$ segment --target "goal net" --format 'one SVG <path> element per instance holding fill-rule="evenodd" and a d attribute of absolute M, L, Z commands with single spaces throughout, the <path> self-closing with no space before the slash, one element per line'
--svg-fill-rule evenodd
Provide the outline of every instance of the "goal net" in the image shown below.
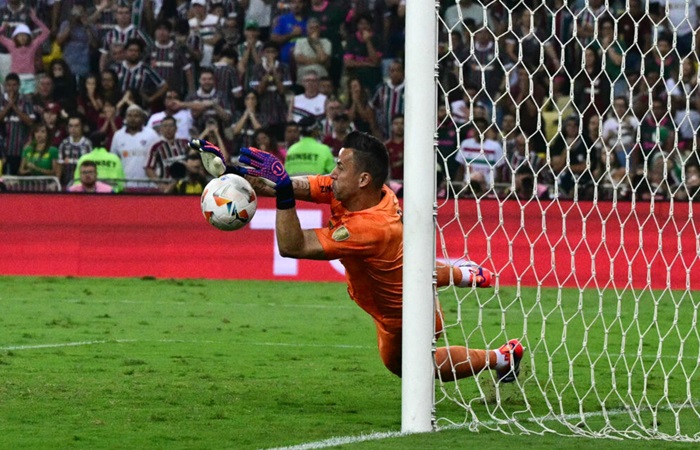
<path fill-rule="evenodd" d="M 443 311 L 445 330 L 434 346 L 461 345 L 477 349 L 495 349 L 516 337 L 527 347 L 516 383 L 499 383 L 493 370 L 456 382 L 435 382 L 435 426 L 498 430 L 512 432 L 700 441 L 700 332 L 698 326 L 700 277 L 698 129 L 700 125 L 696 32 L 698 25 L 695 1 L 603 0 L 504 1 L 443 1 L 436 12 L 438 32 L 436 157 L 438 169 L 436 209 L 437 259 L 455 264 L 471 259 L 495 273 L 492 289 L 438 288 L 437 292 Z"/>

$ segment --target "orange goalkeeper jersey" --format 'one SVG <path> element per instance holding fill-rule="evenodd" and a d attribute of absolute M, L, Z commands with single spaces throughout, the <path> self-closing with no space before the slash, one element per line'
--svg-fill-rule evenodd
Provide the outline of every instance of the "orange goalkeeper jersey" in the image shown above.
<path fill-rule="evenodd" d="M 402 290 L 403 225 L 400 207 L 396 196 L 388 187 L 383 186 L 381 203 L 373 207 L 362 211 L 350 212 L 334 197 L 331 189 L 332 179 L 327 176 L 310 176 L 311 197 L 315 203 L 330 203 L 331 217 L 328 226 L 315 231 L 328 259 L 339 259 L 345 268 L 349 295 L 358 305 L 386 327 L 399 327 L 401 322 Z"/>

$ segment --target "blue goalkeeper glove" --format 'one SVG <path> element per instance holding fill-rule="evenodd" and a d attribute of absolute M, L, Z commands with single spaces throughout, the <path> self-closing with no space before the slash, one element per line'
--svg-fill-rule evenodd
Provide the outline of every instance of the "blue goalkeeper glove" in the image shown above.
<path fill-rule="evenodd" d="M 191 139 L 188 144 L 189 147 L 199 152 L 204 167 L 213 177 L 218 177 L 224 174 L 227 170 L 226 162 L 223 154 L 217 146 L 204 139 Z"/>
<path fill-rule="evenodd" d="M 252 148 L 241 148 L 239 161 L 245 165 L 238 168 L 241 173 L 245 175 L 249 175 L 263 178 L 272 182 L 276 191 L 277 209 L 289 209 L 295 207 L 295 200 L 292 182 L 281 161 L 273 155 L 258 149 Z"/>

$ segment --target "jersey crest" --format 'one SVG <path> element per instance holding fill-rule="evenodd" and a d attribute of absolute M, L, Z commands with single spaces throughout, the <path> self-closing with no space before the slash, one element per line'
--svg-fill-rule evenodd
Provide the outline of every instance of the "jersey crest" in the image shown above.
<path fill-rule="evenodd" d="M 341 226 L 333 232 L 332 237 L 334 241 L 339 242 L 347 240 L 350 236 L 349 232 L 345 226 Z"/>

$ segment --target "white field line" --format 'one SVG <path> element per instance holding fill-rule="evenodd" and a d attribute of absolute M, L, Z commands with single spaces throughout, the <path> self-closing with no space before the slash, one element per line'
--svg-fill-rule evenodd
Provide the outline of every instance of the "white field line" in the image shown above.
<path fill-rule="evenodd" d="M 356 309 L 357 306 L 350 304 L 341 305 L 303 304 L 282 304 L 265 302 L 253 303 L 241 303 L 221 301 L 222 302 L 211 302 L 213 301 L 201 302 L 197 301 L 196 305 L 205 305 L 209 304 L 224 305 L 234 307 L 263 307 L 286 308 L 301 308 L 324 309 Z M 152 301 L 130 300 L 109 301 L 105 300 L 66 299 L 63 302 L 70 303 L 115 304 L 113 303 L 132 304 L 177 305 L 181 305 L 185 306 L 189 304 L 195 304 L 182 301 Z"/>
<path fill-rule="evenodd" d="M 154 342 L 165 343 L 183 343 L 206 344 L 218 343 L 215 341 L 203 341 L 170 339 L 154 340 L 120 339 L 115 339 L 111 340 L 79 341 L 76 342 L 54 343 L 27 345 L 19 345 L 0 347 L 0 351 L 5 351 L 26 350 L 83 346 L 122 343 Z M 266 346 L 296 347 L 300 348 L 304 347 L 323 348 L 346 349 L 371 349 L 375 347 L 371 346 L 351 345 L 336 344 L 334 345 L 320 344 L 306 344 L 259 342 L 245 344 L 247 345 Z"/>
<path fill-rule="evenodd" d="M 411 433 L 395 432 L 378 432 L 369 434 L 362 434 L 358 436 L 351 436 L 335 437 L 324 440 L 291 446 L 272 448 L 268 450 L 305 450 L 320 449 L 369 441 L 376 441 L 407 436 Z M 568 422 L 572 420 L 594 418 L 600 417 L 604 415 L 609 416 L 629 415 L 631 411 L 619 409 L 614 410 L 607 410 L 605 414 L 601 411 L 578 414 L 555 415 L 549 414 L 545 416 L 514 420 L 490 421 L 476 423 L 480 428 L 487 427 L 493 427 L 510 423 L 518 423 Z M 690 405 L 683 405 L 675 404 L 659 409 L 676 411 L 680 409 L 695 408 L 700 406 L 700 401 Z M 437 432 L 446 430 L 472 428 L 473 424 L 456 424 L 437 428 Z M 591 438 L 601 438 L 622 439 L 618 434 L 604 435 L 582 434 Z M 687 437 L 684 441 L 698 442 L 699 438 Z M 620 430 L 623 434 L 626 430 Z"/>

